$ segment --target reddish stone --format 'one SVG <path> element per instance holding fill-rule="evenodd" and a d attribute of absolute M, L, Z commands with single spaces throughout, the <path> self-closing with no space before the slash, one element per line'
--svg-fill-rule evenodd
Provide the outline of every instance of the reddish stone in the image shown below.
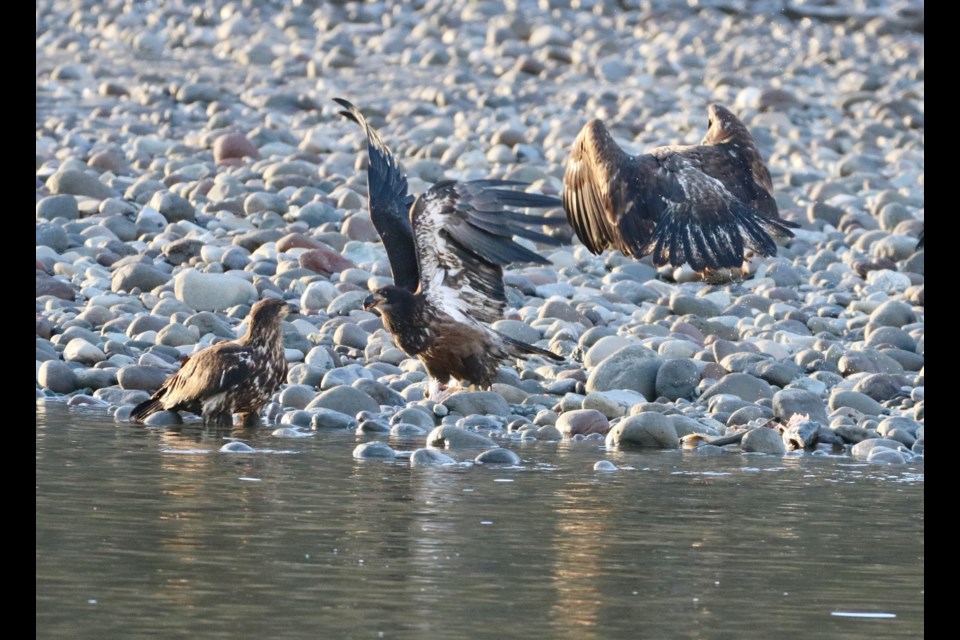
<path fill-rule="evenodd" d="M 213 144 L 213 150 L 214 160 L 217 164 L 228 163 L 234 164 L 240 162 L 243 157 L 259 158 L 259 152 L 257 148 L 245 135 L 238 133 L 227 133 L 218 137 Z"/>
<path fill-rule="evenodd" d="M 563 435 L 568 437 L 579 434 L 588 435 L 594 433 L 606 434 L 609 430 L 609 421 L 606 416 L 599 411 L 591 409 L 569 411 L 564 413 L 558 418 L 556 425 Z"/>
<path fill-rule="evenodd" d="M 707 363 L 704 368 L 702 374 L 702 378 L 709 378 L 718 380 L 724 377 L 729 372 L 719 364 L 715 363 Z"/>
<path fill-rule="evenodd" d="M 328 275 L 332 273 L 341 272 L 346 269 L 355 267 L 355 264 L 334 251 L 323 247 L 321 247 L 302 253 L 299 257 L 299 263 L 301 267 L 311 270 L 324 275 Z"/>
<path fill-rule="evenodd" d="M 100 172 L 110 172 L 115 174 L 119 174 L 128 171 L 128 166 L 125 160 L 117 150 L 110 149 L 95 153 L 88 161 L 88 165 Z"/>
<path fill-rule="evenodd" d="M 68 284 L 49 275 L 44 272 L 38 270 L 36 273 L 36 297 L 40 297 L 46 295 L 52 295 L 61 299 L 73 301 L 76 297 L 73 288 Z"/>
<path fill-rule="evenodd" d="M 277 252 L 286 252 L 293 248 L 304 248 L 309 249 L 326 248 L 324 244 L 315 239 L 300 233 L 291 233 L 279 239 L 276 243 Z"/>

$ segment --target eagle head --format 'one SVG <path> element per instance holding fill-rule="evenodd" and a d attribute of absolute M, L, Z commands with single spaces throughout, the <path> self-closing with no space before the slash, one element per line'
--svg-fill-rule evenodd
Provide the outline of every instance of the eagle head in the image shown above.
<path fill-rule="evenodd" d="M 250 317 L 251 325 L 256 325 L 260 326 L 279 321 L 290 313 L 290 308 L 284 300 L 271 297 L 260 300 L 251 308 Z"/>
<path fill-rule="evenodd" d="M 415 301 L 414 294 L 407 290 L 396 286 L 386 286 L 378 289 L 366 297 L 363 301 L 363 309 L 370 311 L 375 309 L 382 314 L 394 314 L 405 311 L 411 311 L 415 305 Z"/>
<path fill-rule="evenodd" d="M 708 121 L 707 132 L 700 144 L 719 144 L 732 141 L 737 138 L 752 142 L 752 138 L 744 124 L 727 108 L 717 103 L 713 103 L 708 106 Z"/>

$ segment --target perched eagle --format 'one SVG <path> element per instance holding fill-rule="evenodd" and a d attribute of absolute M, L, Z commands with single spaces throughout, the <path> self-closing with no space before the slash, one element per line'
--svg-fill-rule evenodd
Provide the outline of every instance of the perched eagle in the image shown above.
<path fill-rule="evenodd" d="M 609 246 L 636 259 L 652 253 L 655 266 L 689 264 L 696 271 L 741 267 L 746 247 L 763 256 L 776 255 L 777 247 L 771 235 L 792 238 L 794 223 L 781 219 L 773 196 L 771 176 L 747 128 L 735 115 L 719 104 L 708 106 L 708 130 L 700 145 L 662 146 L 641 155 L 629 156 L 617 144 L 599 119 L 590 120 L 578 134 L 566 166 L 562 205 L 576 234 L 590 251 L 597 255 Z"/>
<path fill-rule="evenodd" d="M 407 181 L 396 158 L 352 103 L 336 97 L 335 101 L 346 109 L 340 113 L 363 128 L 368 142 L 368 205 L 372 221 L 385 245 L 395 285 L 377 289 L 363 301 L 366 309 L 377 309 L 400 349 L 422 361 L 431 379 L 428 394 L 435 399 L 441 387 L 453 378 L 466 385 L 487 388 L 494 382 L 501 360 L 537 355 L 559 361 L 564 358 L 544 349 L 516 340 L 485 326 L 501 318 L 506 304 L 502 267 L 513 262 L 550 263 L 547 259 L 514 242 L 512 235 L 556 245 L 557 241 L 529 227 L 556 222 L 544 217 L 524 214 L 510 209 L 555 207 L 561 204 L 557 198 L 509 189 L 522 183 L 501 180 L 441 181 L 415 199 L 407 193 Z"/>
<path fill-rule="evenodd" d="M 285 378 L 287 370 L 282 338 L 281 321 L 289 312 L 289 306 L 281 299 L 267 298 L 257 302 L 250 311 L 247 331 L 241 338 L 212 345 L 188 357 L 183 363 L 179 371 L 166 380 L 151 398 L 137 405 L 131 413 L 131 420 L 140 422 L 153 413 L 163 410 L 185 410 L 202 415 L 206 424 L 232 425 L 233 414 L 239 414 L 241 426 L 257 425 L 260 410 Z"/>

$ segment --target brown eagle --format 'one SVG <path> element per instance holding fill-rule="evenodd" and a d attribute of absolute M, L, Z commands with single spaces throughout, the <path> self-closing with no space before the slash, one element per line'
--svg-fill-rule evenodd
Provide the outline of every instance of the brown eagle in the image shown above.
<path fill-rule="evenodd" d="M 590 251 L 597 255 L 609 246 L 636 259 L 651 253 L 655 266 L 689 264 L 696 271 L 739 267 L 743 264 L 745 247 L 762 256 L 775 256 L 777 248 L 771 236 L 792 237 L 795 223 L 781 219 L 773 196 L 771 176 L 747 128 L 734 114 L 719 104 L 708 105 L 708 130 L 700 145 L 662 146 L 641 155 L 629 156 L 617 144 L 599 119 L 590 120 L 578 134 L 566 165 L 562 205 L 576 234 Z"/>
<path fill-rule="evenodd" d="M 490 388 L 502 360 L 536 355 L 560 361 L 564 358 L 547 350 L 511 338 L 485 325 L 501 318 L 506 304 L 502 267 L 514 262 L 549 264 L 548 260 L 513 241 L 512 235 L 555 245 L 558 241 L 535 230 L 530 226 L 556 223 L 553 219 L 526 214 L 509 209 L 558 207 L 561 203 L 557 198 L 510 189 L 524 184 L 506 180 L 441 181 L 415 199 L 407 193 L 407 182 L 396 158 L 352 103 L 336 97 L 335 101 L 346 109 L 340 113 L 363 128 L 368 142 L 368 205 L 372 221 L 385 245 L 395 285 L 377 289 L 363 301 L 365 309 L 377 309 L 400 349 L 422 361 L 431 379 L 428 394 L 437 400 L 441 386 L 453 378 L 466 385 Z"/>
<path fill-rule="evenodd" d="M 189 356 L 183 363 L 179 371 L 167 379 L 152 397 L 136 406 L 131 413 L 131 420 L 141 422 L 150 415 L 161 410 L 185 410 L 202 415 L 206 424 L 231 425 L 234 414 L 238 414 L 242 426 L 253 426 L 258 423 L 260 410 L 286 377 L 287 368 L 282 339 L 281 321 L 289 312 L 289 307 L 282 299 L 266 298 L 253 305 L 248 318 L 249 323 L 246 333 L 237 340 L 217 343 Z"/>

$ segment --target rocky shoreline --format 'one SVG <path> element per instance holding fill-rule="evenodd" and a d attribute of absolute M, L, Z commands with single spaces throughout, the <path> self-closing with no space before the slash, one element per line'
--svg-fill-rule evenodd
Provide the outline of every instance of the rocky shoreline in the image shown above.
<path fill-rule="evenodd" d="M 281 296 L 299 310 L 284 323 L 288 381 L 265 412 L 278 436 L 296 436 L 314 429 L 354 429 L 373 438 L 422 437 L 429 446 L 453 449 L 494 448 L 501 439 L 606 438 L 607 447 L 689 447 L 692 453 L 808 451 L 886 463 L 923 461 L 924 253 L 916 248 L 924 213 L 924 49 L 922 12 L 894 2 L 860 2 L 843 16 L 812 3 L 628 2 L 614 9 L 600 2 L 457 2 L 161 4 L 42 1 L 37 6 L 36 400 L 107 406 L 118 422 L 178 367 L 179 357 L 222 338 L 234 338 L 253 301 L 265 295 Z M 611 253 L 593 257 L 578 241 L 542 250 L 552 267 L 513 266 L 506 275 L 512 309 L 494 328 L 567 357 L 566 364 L 532 361 L 503 369 L 492 391 L 452 395 L 441 406 L 423 398 L 426 377 L 421 364 L 396 348 L 378 317 L 361 309 L 367 292 L 390 281 L 386 255 L 367 214 L 362 134 L 337 114 L 336 96 L 348 98 L 367 114 L 404 165 L 414 194 L 440 179 L 507 178 L 531 183 L 531 190 L 558 194 L 571 141 L 588 117 L 602 117 L 625 149 L 637 152 L 659 144 L 697 142 L 705 130 L 707 102 L 725 103 L 748 125 L 768 162 L 781 215 L 803 225 L 775 258 L 751 260 L 747 278 L 721 285 L 698 282 L 689 268 L 658 268 Z M 444 464 L 446 456 L 427 448 L 412 454 L 411 464 Z M 366 443 L 354 456 L 397 455 L 387 445 Z M 178 422 L 180 417 L 164 412 L 150 418 L 158 427 Z M 485 460 L 512 464 L 506 449 Z M 550 231 L 570 239 L 565 222 Z"/>

